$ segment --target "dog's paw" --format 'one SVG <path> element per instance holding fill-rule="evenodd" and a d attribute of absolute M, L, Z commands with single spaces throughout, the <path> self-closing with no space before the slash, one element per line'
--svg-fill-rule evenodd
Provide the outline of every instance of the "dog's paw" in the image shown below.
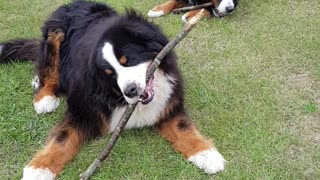
<path fill-rule="evenodd" d="M 44 96 L 40 101 L 34 102 L 34 108 L 37 113 L 38 114 L 42 114 L 52 112 L 58 107 L 60 102 L 59 98 L 58 98 L 54 96 Z"/>
<path fill-rule="evenodd" d="M 33 80 L 32 80 L 31 84 L 34 90 L 37 91 L 39 89 L 40 85 L 40 81 L 38 76 L 34 76 Z"/>
<path fill-rule="evenodd" d="M 181 20 L 183 23 L 187 23 L 188 22 L 190 18 L 190 14 L 188 13 L 184 14 L 181 18 Z"/>
<path fill-rule="evenodd" d="M 25 167 L 23 173 L 23 175 L 22 180 L 54 180 L 55 176 L 49 169 L 36 169 L 32 167 Z"/>
<path fill-rule="evenodd" d="M 192 156 L 187 159 L 199 168 L 204 170 L 207 174 L 214 174 L 216 173 L 224 170 L 226 161 L 225 160 L 223 157 L 217 150 L 213 149 L 208 149 L 210 150 L 207 150 L 199 152 Z"/>
<path fill-rule="evenodd" d="M 163 16 L 165 13 L 161 10 L 157 11 L 155 10 L 151 10 L 148 12 L 148 16 L 153 18 Z"/>

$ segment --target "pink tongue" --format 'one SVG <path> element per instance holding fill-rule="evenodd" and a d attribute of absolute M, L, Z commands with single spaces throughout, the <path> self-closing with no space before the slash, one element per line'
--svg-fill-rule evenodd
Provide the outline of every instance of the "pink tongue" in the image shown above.
<path fill-rule="evenodd" d="M 145 105 L 149 103 L 153 100 L 154 95 L 154 91 L 152 90 L 147 92 L 146 93 L 146 94 L 144 98 L 140 100 L 142 104 L 146 104 Z"/>
<path fill-rule="evenodd" d="M 154 96 L 154 92 L 153 87 L 154 83 L 153 80 L 154 82 L 154 77 L 152 77 L 149 81 L 149 82 L 145 90 L 143 95 L 139 98 L 139 101 L 143 104 L 147 104 L 152 101 Z"/>

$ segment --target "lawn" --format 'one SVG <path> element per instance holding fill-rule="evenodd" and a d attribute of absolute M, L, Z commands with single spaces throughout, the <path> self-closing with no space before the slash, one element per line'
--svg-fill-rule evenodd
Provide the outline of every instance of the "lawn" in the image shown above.
<path fill-rule="evenodd" d="M 182 156 L 174 151 L 168 142 L 150 128 L 126 130 L 117 143 L 110 157 L 99 170 L 92 179 L 299 179 L 320 179 L 320 6 L 318 0 L 240 0 L 240 4 L 234 15 L 221 19 L 211 19 L 202 21 L 196 29 L 182 42 L 175 49 L 186 84 L 186 107 L 202 133 L 215 139 L 216 145 L 228 162 L 226 171 L 210 177 L 184 160 Z M 54 113 L 39 116 L 34 112 L 32 104 L 33 91 L 31 87 L 32 71 L 31 63 L 0 64 L 0 179 L 19 179 L 22 175 L 22 169 L 44 142 L 48 132 L 63 115 L 65 103 Z M 39 28 L 48 15 L 58 6 L 69 1 L 65 0 L 0 0 L 0 41 L 21 37 L 29 38 L 41 36 Z M 59 179 L 77 179 L 78 175 L 93 161 L 109 139 L 105 136 L 84 146 L 74 160 L 66 166 Z M 165 0 L 108 0 L 109 4 L 121 12 L 127 7 L 132 7 L 146 14 L 151 7 Z M 159 25 L 169 38 L 173 38 L 183 27 L 178 14 L 150 20 Z"/>

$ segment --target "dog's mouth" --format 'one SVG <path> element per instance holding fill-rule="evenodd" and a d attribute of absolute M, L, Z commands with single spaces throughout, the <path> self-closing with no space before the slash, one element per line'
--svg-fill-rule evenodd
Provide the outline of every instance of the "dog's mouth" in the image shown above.
<path fill-rule="evenodd" d="M 226 14 L 219 11 L 215 8 L 214 8 L 212 12 L 213 12 L 213 16 L 218 17 L 216 18 L 221 18 L 225 16 Z"/>
<path fill-rule="evenodd" d="M 138 100 L 140 102 L 145 105 L 149 103 L 153 100 L 154 96 L 154 76 L 152 76 L 147 85 L 144 91 L 140 96 Z"/>

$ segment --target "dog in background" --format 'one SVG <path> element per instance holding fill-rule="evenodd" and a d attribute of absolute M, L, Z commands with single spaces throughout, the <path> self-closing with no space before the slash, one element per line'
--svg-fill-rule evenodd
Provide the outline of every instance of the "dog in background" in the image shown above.
<path fill-rule="evenodd" d="M 210 7 L 205 9 L 204 15 L 207 17 L 213 16 L 218 17 L 223 17 L 232 13 L 235 9 L 238 3 L 238 0 L 168 0 L 168 1 L 160 5 L 155 6 L 153 9 L 148 12 L 148 16 L 151 17 L 159 17 L 165 15 L 169 13 L 173 10 L 179 8 L 189 5 L 190 6 L 198 5 L 206 3 L 211 2 L 213 3 L 214 7 Z M 196 15 L 200 10 L 196 10 L 188 12 L 182 16 L 182 21 L 185 22 L 189 21 L 192 17 Z"/>
<path fill-rule="evenodd" d="M 225 160 L 215 147 L 212 141 L 201 134 L 187 114 L 184 105 L 184 93 L 183 80 L 176 61 L 176 57 L 172 51 L 164 58 L 149 84 L 145 81 L 146 72 L 155 55 L 167 44 L 168 40 L 158 27 L 133 11 L 128 11 L 121 15 L 105 4 L 82 1 L 75 1 L 71 4 L 61 6 L 50 16 L 43 26 L 41 39 L 21 39 L 0 43 L 0 64 L 18 60 L 32 60 L 35 66 L 35 80 L 33 84 L 35 91 L 33 104 L 36 112 L 40 114 L 52 112 L 59 106 L 59 96 L 66 95 L 67 107 L 66 112 L 63 118 L 52 130 L 48 137 L 45 146 L 32 159 L 24 169 L 23 180 L 52 180 L 60 174 L 67 163 L 72 160 L 84 143 L 97 137 L 113 132 L 120 118 L 128 104 L 139 102 L 125 128 L 135 128 L 151 126 L 170 142 L 175 150 L 180 153 L 189 161 L 209 174 L 215 173 L 224 170 Z"/>

